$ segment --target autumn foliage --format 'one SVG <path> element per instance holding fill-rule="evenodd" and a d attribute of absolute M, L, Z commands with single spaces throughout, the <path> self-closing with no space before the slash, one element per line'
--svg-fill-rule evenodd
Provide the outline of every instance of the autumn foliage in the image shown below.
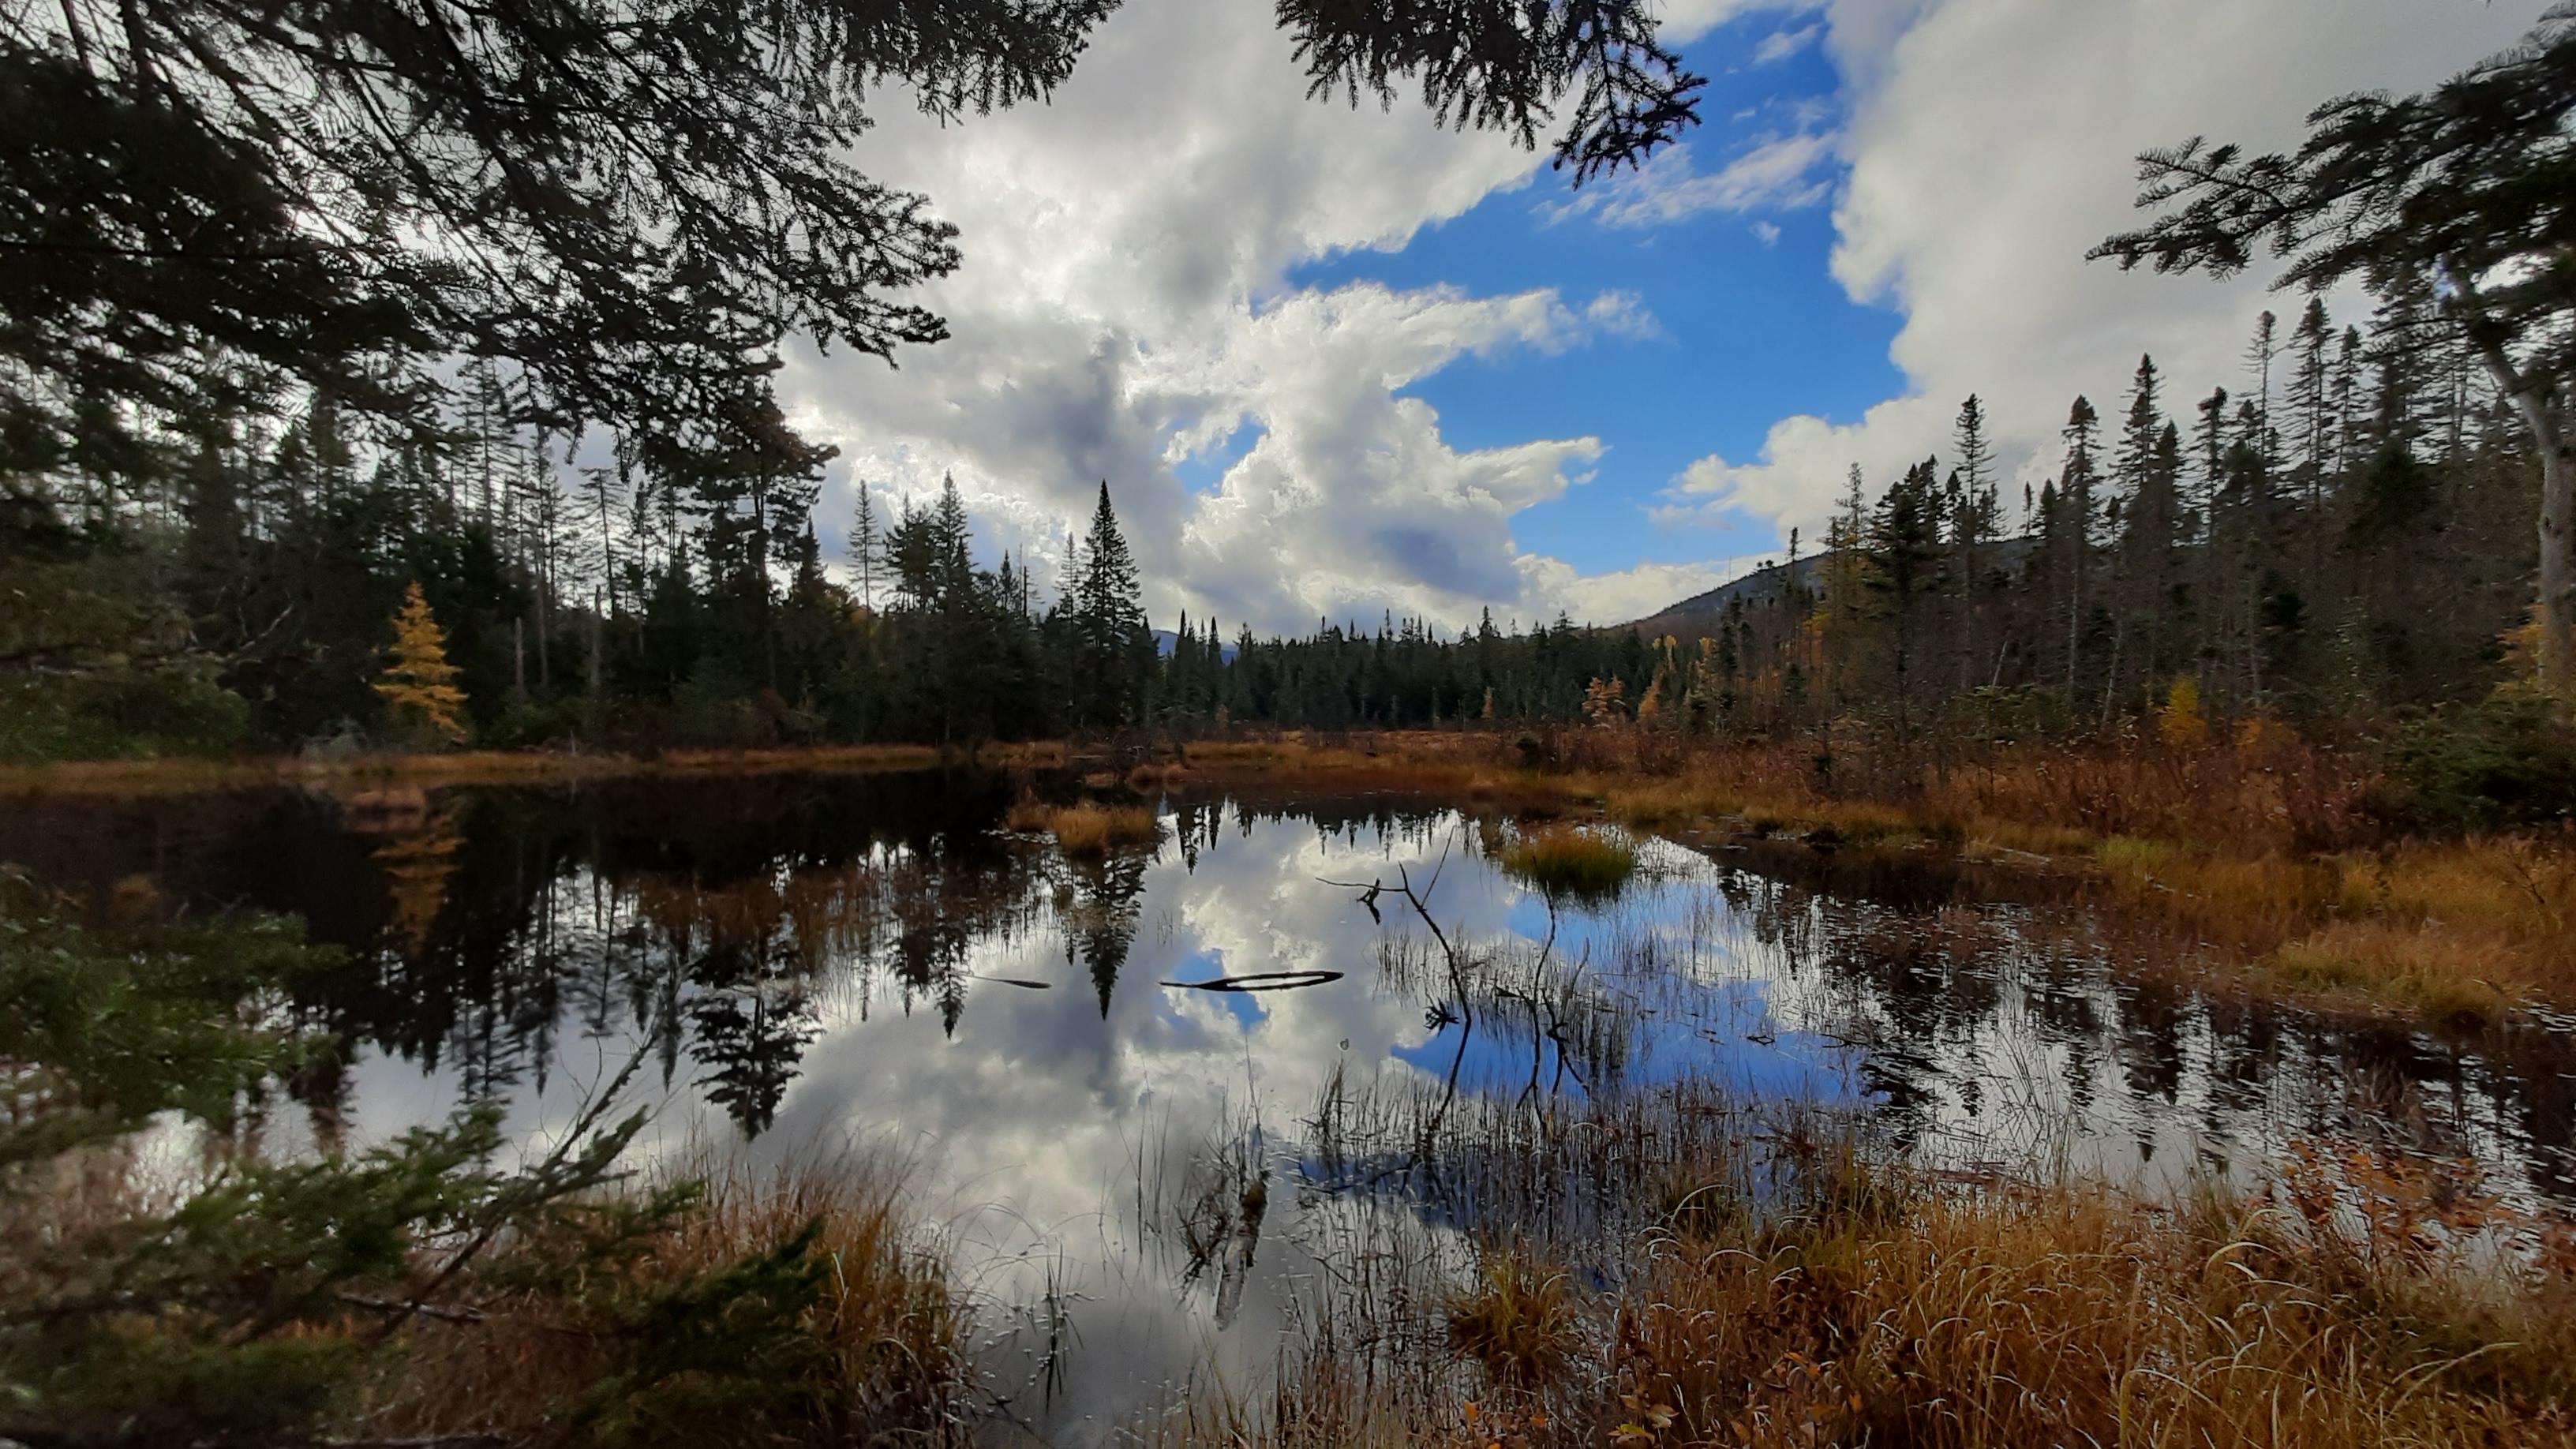
<path fill-rule="evenodd" d="M 444 637 L 416 580 L 408 586 L 404 604 L 393 619 L 395 637 L 387 664 L 373 687 L 385 702 L 388 718 L 397 733 L 409 738 L 448 744 L 463 743 L 467 732 L 464 720 L 466 696 L 455 682 L 460 671 L 446 657 Z"/>

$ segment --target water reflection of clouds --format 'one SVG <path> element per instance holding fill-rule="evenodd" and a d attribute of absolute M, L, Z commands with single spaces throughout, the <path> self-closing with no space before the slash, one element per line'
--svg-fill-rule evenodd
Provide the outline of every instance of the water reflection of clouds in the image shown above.
<path fill-rule="evenodd" d="M 969 942 L 963 968 L 976 975 L 1053 980 L 1054 992 L 975 991 L 951 1040 L 930 1021 L 883 1014 L 837 1024 L 814 1045 L 780 1107 L 773 1137 L 793 1142 L 858 1124 L 896 1124 L 917 1143 L 946 1223 L 988 1261 L 981 1281 L 1004 1297 L 1052 1287 L 1079 1295 L 1083 1367 L 1053 1418 L 1068 1423 L 1136 1401 L 1131 1372 L 1159 1381 L 1212 1352 L 1241 1371 L 1266 1363 L 1289 1324 L 1287 1299 L 1255 1283 L 1217 1346 L 1206 1294 L 1180 1290 L 1165 1274 L 1139 1278 L 1135 1260 L 1147 1228 L 1127 1204 L 1177 1194 L 1189 1147 L 1250 1119 L 1284 1135 L 1349 1048 L 1382 1054 L 1418 1025 L 1418 1011 L 1375 995 L 1358 979 L 1261 998 L 1165 988 L 1156 983 L 1271 970 L 1348 969 L 1374 959 L 1376 928 L 1347 899 L 1312 880 L 1330 856 L 1312 831 L 1295 822 L 1261 821 L 1250 839 L 1223 836 L 1198 850 L 1194 873 L 1169 850 L 1143 875 L 1141 919 L 1160 921 L 1167 898 L 1178 898 L 1170 930 L 1143 930 L 1130 940 L 1104 1017 L 1065 929 L 1041 929 L 1013 942 Z M 1285 1246 L 1272 1246 L 1273 1284 L 1307 1266 Z M 1180 1152 L 1158 1151 L 1154 1138 L 1184 1144 Z M 1148 1172 L 1175 1180 L 1139 1184 Z"/>
<path fill-rule="evenodd" d="M 2533 1182 L 2553 1170 L 2527 1139 L 2566 1089 L 2525 1069 L 2116 979 L 2090 959 L 2027 938 L 2027 911 L 1965 905 L 1965 935 L 1921 913 L 1844 899 L 1646 840 L 1640 879 L 1616 901 L 1559 909 L 1489 867 L 1457 815 L 1319 806 L 1311 817 L 1189 804 L 1171 810 L 1155 856 L 1081 865 L 952 824 L 938 853 L 921 829 L 813 808 L 786 841 L 733 821 L 707 849 L 663 848 L 631 831 L 602 849 L 575 801 L 470 833 L 435 933 L 374 949 L 318 1009 L 361 1041 L 340 1093 L 353 1144 L 442 1118 L 488 1086 L 516 1140 L 542 1151 L 631 1056 L 645 1059 L 629 1098 L 656 1111 L 644 1156 L 717 1148 L 765 1165 L 872 1143 L 911 1160 L 925 1224 L 950 1237 L 996 1331 L 1048 1293 L 1073 1300 L 1079 1362 L 1053 1407 L 1019 1407 L 1075 1442 L 1199 1365 L 1257 1376 L 1350 1243 L 1397 1228 L 1462 1242 L 1456 1222 L 1366 1195 L 1287 1192 L 1326 1089 L 1438 1095 L 1448 1080 L 1500 1112 L 1534 1091 L 1573 1099 L 1705 1079 L 1749 1099 L 1858 1105 L 1890 1137 L 1972 1161 L 2063 1145 L 2076 1165 L 2166 1175 L 2220 1157 L 2242 1168 L 2295 1133 L 2349 1130 L 2354 1079 L 2423 1085 L 2398 1107 Z M 1171 1222 L 1206 1196 L 1212 1161 L 1279 1166 L 1248 1274 L 1192 1274 Z M 1336 881 L 1429 880 L 1437 920 L 1481 964 L 1463 1010 L 1408 908 L 1382 897 L 1383 923 Z M 1159 985 L 1276 972 L 1344 972 L 1340 980 L 1257 996 Z M 328 904 L 279 901 L 329 929 Z M 676 1007 L 684 1038 L 652 1029 Z"/>
<path fill-rule="evenodd" d="M 1633 1029 L 1630 1058 L 1621 1063 L 1615 1087 L 1630 1091 L 1699 1081 L 1745 1097 L 1773 1103 L 1852 1104 L 1866 1096 L 1850 1068 L 1851 1052 L 1819 1034 L 1801 1031 L 1743 1032 L 1711 1026 L 1702 1018 L 1657 1015 L 1640 1020 Z M 1429 1075 L 1445 1078 L 1455 1063 L 1461 1089 L 1489 1094 L 1522 1092 L 1533 1082 L 1575 1096 L 1589 1095 L 1593 1089 L 1580 1063 L 1569 1059 L 1562 1046 L 1549 1038 L 1510 1040 L 1491 1030 L 1472 1030 L 1464 1021 L 1443 1025 L 1420 1043 L 1397 1045 L 1392 1057 Z M 1757 1020 L 1761 983 L 1744 982 L 1721 987 L 1721 995 L 1755 999 Z"/>

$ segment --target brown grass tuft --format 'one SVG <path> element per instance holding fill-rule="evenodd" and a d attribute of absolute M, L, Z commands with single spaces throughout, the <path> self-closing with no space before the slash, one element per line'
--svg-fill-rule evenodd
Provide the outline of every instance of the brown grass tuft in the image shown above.
<path fill-rule="evenodd" d="M 1558 1375 L 1576 1347 L 1578 1316 L 1569 1275 L 1516 1251 L 1498 1250 L 1483 1254 L 1478 1285 L 1454 1299 L 1445 1314 L 1449 1347 L 1481 1364 L 1495 1380 L 1519 1386 L 1542 1384 Z"/>
<path fill-rule="evenodd" d="M 1004 829 L 1017 832 L 1039 832 L 1049 829 L 1056 809 L 1024 792 L 1007 808 L 1003 820 Z"/>
<path fill-rule="evenodd" d="M 2373 1216 L 2353 1239 L 2326 1218 L 2280 1214 L 2262 1202 L 2208 1205 L 2195 1215 L 2130 1205 L 2108 1191 L 1920 1190 L 1889 1218 L 1810 1213 L 1747 1232 L 1667 1238 L 1619 1308 L 1623 1375 L 1639 1399 L 1667 1408 L 1673 1424 L 1639 1443 L 2161 1443 L 2303 1445 L 2524 1442 L 2568 1429 L 2576 1300 L 2557 1267 L 2493 1274 L 2425 1245 L 2445 1238 L 2426 1201 L 2364 1200 Z"/>
<path fill-rule="evenodd" d="M 1122 847 L 1152 845 L 1160 840 L 1160 823 L 1154 811 L 1144 806 L 1085 804 L 1053 809 L 1047 813 L 1046 826 L 1054 835 L 1061 850 L 1070 857 L 1099 859 Z"/>
<path fill-rule="evenodd" d="M 1160 790 L 1180 786 L 1189 776 L 1188 768 L 1178 763 L 1160 764 L 1148 761 L 1137 765 L 1131 769 L 1126 779 L 1129 788 L 1139 794 L 1151 794 Z"/>
<path fill-rule="evenodd" d="M 969 1378 L 965 1315 L 943 1259 L 914 1240 L 901 1209 L 902 1174 L 870 1156 L 843 1154 L 792 1163 L 767 1174 L 699 1159 L 668 1175 L 705 1181 L 704 1201 L 650 1251 L 593 1280 L 574 1298 L 512 1294 L 503 1286 L 483 1299 L 478 1322 L 423 1320 L 406 1332 L 404 1351 L 388 1361 L 393 1371 L 351 1415 L 351 1429 L 368 1438 L 426 1441 L 487 1435 L 506 1443 L 560 1435 L 569 1426 L 548 1421 L 566 1405 L 593 1401 L 591 1437 L 639 1437 L 648 1442 L 703 1442 L 751 1427 L 671 1420 L 618 1424 L 628 1405 L 595 1403 L 597 1387 L 616 1381 L 628 1346 L 597 1326 L 629 1321 L 634 1302 L 681 1289 L 791 1241 L 810 1224 L 820 1227 L 810 1252 L 825 1268 L 822 1296 L 800 1325 L 807 1341 L 795 1367 L 804 1382 L 776 1386 L 797 1412 L 790 1421 L 764 1420 L 762 1442 L 825 1444 L 852 1442 L 962 1443 Z M 655 1401 L 685 1415 L 698 1404 L 687 1383 L 664 1383 Z M 512 1265 L 506 1255 L 482 1276 L 506 1286 Z"/>
<path fill-rule="evenodd" d="M 1594 1293 L 1515 1255 L 1491 1256 L 1449 1312 L 1450 1339 L 1413 1352 L 1459 1351 L 1482 1366 L 1482 1385 L 1399 1371 L 1357 1376 L 1337 1357 L 1294 1367 L 1276 1402 L 1297 1416 L 1186 1442 L 1283 1446 L 1319 1443 L 1309 1423 L 1348 1425 L 1348 1442 L 1422 1445 L 1505 1442 L 1517 1449 L 1681 1449 L 1899 1443 L 1937 1449 L 2023 1444 L 2340 1446 L 2565 1443 L 2576 1433 L 2576 1254 L 2563 1227 L 2514 1219 L 2478 1195 L 2459 1167 L 2363 1152 L 2307 1153 L 2252 1198 L 2210 1188 L 2177 1204 L 2142 1205 L 2103 1185 L 1936 1181 L 1830 1154 L 1762 1211 L 1743 1210 L 1741 1175 L 1724 1166 L 1627 1254 L 1621 1280 Z"/>

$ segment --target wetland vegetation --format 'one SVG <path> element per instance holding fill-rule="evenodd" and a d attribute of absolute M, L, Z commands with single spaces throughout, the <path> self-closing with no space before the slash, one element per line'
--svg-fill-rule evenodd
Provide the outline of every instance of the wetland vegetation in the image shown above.
<path fill-rule="evenodd" d="M 1387 741 L 1283 762 L 1209 747 L 1181 770 L 852 771 L 441 785 L 403 795 L 262 784 L 194 794 L 17 797 L 0 837 L 12 870 L 8 1052 L 15 1063 L 11 1321 L 0 1329 L 28 1442 L 106 1441 L 156 1423 L 217 1441 L 1324 1443 L 2182 1442 L 2496 1442 L 2562 1433 L 2576 1126 L 2559 1019 L 2526 1006 L 2436 1022 L 2275 999 L 2240 976 L 2152 969 L 2135 957 L 2130 889 L 2070 849 L 2045 862 L 1963 832 L 1810 817 L 1610 824 L 1608 794 Z M 252 1270 L 287 1234 L 344 1246 Z M 1067 818 L 1148 821 L 1096 842 Z"/>
<path fill-rule="evenodd" d="M 943 129 L 1063 86 L 1116 0 L 232 4 L 66 0 L 0 13 L 0 1435 L 36 1449 L 515 1449 L 557 1445 L 1566 1446 L 2522 1444 L 2576 1441 L 2576 453 L 2567 442 L 2576 10 L 2440 87 L 2320 106 L 2292 154 L 2192 142 L 2139 159 L 2146 223 L 2093 253 L 2122 267 L 2231 275 L 2265 256 L 2306 293 L 2293 321 L 2260 312 L 2245 373 L 2177 380 L 2141 354 L 2112 421 L 2083 395 L 2014 467 L 1975 394 L 1751 573 L 1640 619 L 1569 619 L 1517 543 L 1478 564 L 1444 530 L 1499 538 L 1601 441 L 1476 452 L 1387 432 L 1360 470 L 1468 469 L 1332 539 L 1392 576 L 1241 579 L 1195 523 L 1262 513 L 1243 478 L 1326 497 L 1286 413 L 1089 313 L 1090 381 L 1012 375 L 924 408 L 1037 400 L 1081 447 L 990 452 L 969 490 L 908 440 L 847 437 L 862 478 L 781 385 L 827 343 L 886 361 L 949 335 L 912 289 L 958 269 L 957 227 L 854 167 L 888 95 Z M 1710 84 L 1661 39 L 1653 0 L 1284 3 L 1258 13 L 1318 99 L 1421 95 L 1433 120 L 1552 150 L 1576 185 L 1676 162 Z M 1531 293 L 1558 340 L 1659 332 L 1635 292 Z M 1151 517 L 1152 579 L 1091 460 L 1214 503 Z M 1255 248 L 1259 280 L 1214 282 L 1231 321 L 1276 325 L 1290 261 Z M 1175 473 L 1249 436 L 1257 462 L 1202 492 Z M 1436 365 L 1372 360 L 1388 406 Z M 1157 415 L 1100 424 L 1090 393 Z M 1828 19 L 1773 37 L 1793 63 Z"/>

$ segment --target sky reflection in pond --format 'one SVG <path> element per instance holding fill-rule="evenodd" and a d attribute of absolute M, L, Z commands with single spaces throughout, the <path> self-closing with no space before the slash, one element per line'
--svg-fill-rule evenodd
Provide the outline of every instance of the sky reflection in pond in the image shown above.
<path fill-rule="evenodd" d="M 772 1163 L 867 1142 L 909 1157 L 927 1223 L 955 1242 L 1019 1414 L 1060 1441 L 1083 1442 L 1206 1371 L 1254 1381 L 1375 1244 L 1455 1264 L 1489 1202 L 1454 1165 L 1406 1164 L 1386 1139 L 1329 1141 L 1349 1101 L 1462 1102 L 1453 1123 L 1502 1121 L 1699 1080 L 1753 1104 L 1847 1107 L 1874 1133 L 1961 1164 L 2049 1150 L 2124 1174 L 2238 1169 L 2300 1136 L 2400 1130 L 2479 1157 L 2509 1193 L 2567 1200 L 2568 1100 L 2557 1041 L 2505 1035 L 2473 1048 L 2238 1005 L 2108 975 L 2035 905 L 1985 904 L 1956 880 L 1932 890 L 1897 871 L 1840 894 L 1758 859 L 1644 841 L 1639 875 L 1614 901 L 1555 907 L 1487 863 L 1491 828 L 1433 806 L 1344 798 L 1263 811 L 1230 801 L 1167 802 L 1159 847 L 1087 864 L 996 829 L 1009 786 L 970 778 L 853 776 L 440 793 L 409 817 L 347 817 L 326 800 L 279 792 L 22 811 L 0 828 L 0 855 L 73 886 L 145 871 L 202 909 L 245 904 L 299 912 L 354 959 L 313 986 L 302 1010 L 350 1043 L 339 1071 L 289 1084 L 304 1113 L 271 1113 L 276 1139 L 374 1140 L 492 1094 L 522 1141 L 542 1142 L 638 1053 L 654 1153 L 711 1145 Z M 1407 905 L 1329 881 L 1429 880 L 1432 911 L 1467 963 L 1465 996 Z M 1307 984 L 1271 991 L 1189 989 L 1222 981 Z"/>

